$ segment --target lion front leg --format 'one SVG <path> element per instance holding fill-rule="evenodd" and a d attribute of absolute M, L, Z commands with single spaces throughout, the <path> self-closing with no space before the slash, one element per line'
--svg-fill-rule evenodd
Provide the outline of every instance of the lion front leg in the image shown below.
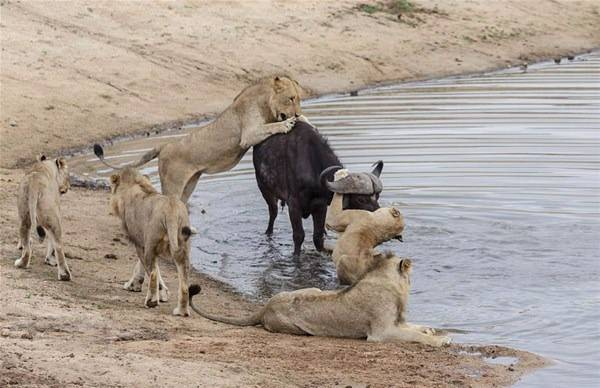
<path fill-rule="evenodd" d="M 444 345 L 448 345 L 451 341 L 450 337 L 446 336 L 436 336 L 424 333 L 415 329 L 409 325 L 399 324 L 388 328 L 381 332 L 376 332 L 368 336 L 368 341 L 383 342 L 391 342 L 395 341 L 423 343 L 435 347 L 440 347 Z"/>
<path fill-rule="evenodd" d="M 260 126 L 249 128 L 243 128 L 240 141 L 240 148 L 247 149 L 260 143 L 272 135 L 279 133 L 287 133 L 293 128 L 297 120 L 297 117 L 292 117 L 280 122 L 258 125 Z"/>

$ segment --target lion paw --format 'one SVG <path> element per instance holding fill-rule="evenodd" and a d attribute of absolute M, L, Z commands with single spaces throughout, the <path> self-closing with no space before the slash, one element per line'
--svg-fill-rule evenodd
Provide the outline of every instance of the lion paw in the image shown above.
<path fill-rule="evenodd" d="M 52 256 L 47 256 L 44 261 L 45 264 L 53 267 L 57 266 L 57 261 L 53 254 Z"/>
<path fill-rule="evenodd" d="M 165 286 L 160 286 L 159 289 L 159 301 L 162 302 L 167 302 L 169 298 L 169 291 L 167 287 Z"/>
<path fill-rule="evenodd" d="M 301 121 L 312 126 L 312 125 L 308 119 L 303 115 L 299 115 L 297 118 L 298 121 Z"/>
<path fill-rule="evenodd" d="M 14 266 L 18 268 L 22 268 L 24 269 L 29 268 L 29 263 L 28 261 L 26 265 L 25 262 L 23 259 L 24 258 L 19 258 L 14 262 Z"/>
<path fill-rule="evenodd" d="M 126 290 L 134 292 L 141 292 L 142 288 L 142 282 L 137 281 L 136 279 L 132 279 L 125 283 L 123 287 Z"/>
<path fill-rule="evenodd" d="M 59 280 L 64 281 L 70 281 L 72 277 L 71 273 L 68 267 L 66 267 L 61 270 L 59 270 L 58 277 Z"/>
<path fill-rule="evenodd" d="M 189 306 L 184 309 L 180 308 L 181 307 L 176 307 L 173 311 L 173 315 L 178 316 L 182 316 L 186 317 L 190 316 Z"/>
<path fill-rule="evenodd" d="M 297 121 L 297 119 L 296 117 L 292 117 L 284 121 L 284 124 L 287 130 L 285 131 L 287 132 L 291 130 L 293 128 Z"/>
<path fill-rule="evenodd" d="M 437 338 L 439 338 L 439 346 L 446 346 L 450 344 L 452 340 L 451 339 L 449 336 L 442 336 Z"/>
<path fill-rule="evenodd" d="M 153 308 L 158 306 L 159 302 L 158 300 L 149 298 L 147 297 L 145 301 L 145 306 L 148 308 Z"/>

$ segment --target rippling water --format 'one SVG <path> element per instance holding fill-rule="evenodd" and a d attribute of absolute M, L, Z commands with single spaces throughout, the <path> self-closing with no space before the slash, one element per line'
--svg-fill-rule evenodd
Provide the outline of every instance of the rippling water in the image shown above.
<path fill-rule="evenodd" d="M 385 185 L 381 203 L 399 205 L 406 218 L 405 243 L 389 243 L 384 247 L 413 258 L 415 264 L 409 317 L 413 321 L 439 327 L 463 329 L 469 333 L 454 335 L 456 341 L 501 344 L 539 353 L 556 361 L 553 366 L 526 377 L 518 386 L 598 386 L 600 382 L 600 58 L 599 52 L 557 65 L 548 63 L 531 66 L 527 72 L 512 70 L 476 76 L 404 84 L 361 92 L 358 97 L 332 96 L 306 102 L 305 114 L 325 134 L 345 165 L 355 171 L 366 170 L 373 161 L 383 159 L 386 163 L 382 177 Z M 336 287 L 334 268 L 329 258 L 314 251 L 311 240 L 312 222 L 304 222 L 307 235 L 303 257 L 292 258 L 293 244 L 286 209 L 280 213 L 271 240 L 262 235 L 267 225 L 267 208 L 256 186 L 250 152 L 232 172 L 202 178 L 191 200 L 192 220 L 201 233 L 193 238 L 193 265 L 199 270 L 223 280 L 252 298 L 262 301 L 278 291 L 310 286 Z M 183 135 L 175 130 L 159 138 L 123 142 L 107 149 L 107 154 L 117 154 L 114 161 L 125 163 L 149 148 L 151 143 Z M 92 173 L 99 167 L 88 154 L 73 161 L 75 171 Z M 155 163 L 145 171 L 156 174 Z"/>

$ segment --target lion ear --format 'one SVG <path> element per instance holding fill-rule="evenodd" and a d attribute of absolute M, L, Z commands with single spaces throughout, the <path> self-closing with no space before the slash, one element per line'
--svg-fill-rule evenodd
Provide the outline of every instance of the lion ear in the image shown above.
<path fill-rule="evenodd" d="M 42 154 L 41 153 L 38 157 L 38 161 L 43 161 L 47 160 L 47 159 L 46 155 Z"/>
<path fill-rule="evenodd" d="M 112 185 L 118 185 L 120 181 L 120 176 L 118 174 L 114 174 L 110 176 L 110 181 Z"/>
<path fill-rule="evenodd" d="M 412 266 L 412 263 L 410 259 L 406 258 L 404 259 L 402 259 L 399 264 L 399 272 L 402 273 L 406 273 L 411 270 Z"/>
<path fill-rule="evenodd" d="M 395 207 L 391 207 L 390 209 L 390 213 L 391 213 L 393 217 L 397 218 L 401 216 L 401 215 L 400 211 L 396 208 Z"/>
<path fill-rule="evenodd" d="M 66 166 L 66 160 L 62 157 L 60 157 L 56 159 L 56 166 L 60 169 L 64 169 Z"/>

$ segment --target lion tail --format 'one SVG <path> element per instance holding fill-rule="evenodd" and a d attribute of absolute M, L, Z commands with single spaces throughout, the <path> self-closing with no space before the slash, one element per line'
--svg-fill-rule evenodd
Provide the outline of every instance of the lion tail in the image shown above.
<path fill-rule="evenodd" d="M 46 233 L 43 227 L 37 224 L 37 206 L 39 197 L 38 193 L 30 189 L 28 201 L 29 207 L 29 211 L 31 227 L 35 227 L 40 241 L 44 240 L 46 236 Z"/>
<path fill-rule="evenodd" d="M 189 226 L 184 226 L 180 228 L 179 227 L 178 217 L 176 215 L 172 215 L 167 217 L 166 222 L 166 227 L 171 255 L 174 257 L 179 250 L 179 242 L 180 236 L 183 241 L 187 241 L 193 232 Z"/>
<path fill-rule="evenodd" d="M 161 151 L 162 147 L 162 145 L 155 147 L 149 151 L 144 154 L 138 161 L 134 163 L 127 167 L 132 167 L 136 168 L 141 166 L 158 157 Z"/>
<path fill-rule="evenodd" d="M 201 291 L 201 286 L 194 284 L 189 287 L 189 302 L 190 306 L 196 313 L 205 318 L 210 320 L 233 325 L 240 326 L 255 326 L 261 324 L 263 312 L 262 310 L 248 317 L 238 318 L 219 317 L 215 315 L 206 312 L 196 307 L 193 302 L 193 297 Z"/>

